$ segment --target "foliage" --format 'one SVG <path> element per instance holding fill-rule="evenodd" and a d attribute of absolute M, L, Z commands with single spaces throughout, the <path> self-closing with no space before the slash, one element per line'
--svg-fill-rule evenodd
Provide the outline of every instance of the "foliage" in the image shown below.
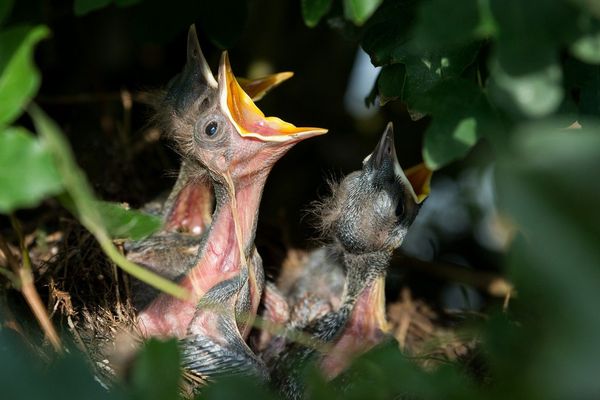
<path fill-rule="evenodd" d="M 7 126 L 21 114 L 39 87 L 39 73 L 32 63 L 32 55 L 35 44 L 48 35 L 48 29 L 43 26 L 32 27 L 17 26 L 1 29 L 0 34 L 0 99 L 3 105 L 0 115 L 0 157 L 2 192 L 0 196 L 0 212 L 9 213 L 19 208 L 35 206 L 46 197 L 58 194 L 64 205 L 76 215 L 84 226 L 93 233 L 108 256 L 124 270 L 146 282 L 178 297 L 185 297 L 185 292 L 176 285 L 127 260 L 114 246 L 103 221 L 108 220 L 113 228 L 119 227 L 118 236 L 139 238 L 148 235 L 159 227 L 154 219 L 137 213 L 133 214 L 124 211 L 117 214 L 113 208 L 98 206 L 84 173 L 77 167 L 68 144 L 57 126 L 37 107 L 30 105 L 29 110 L 41 137 L 37 138 L 23 128 Z M 101 211 L 106 211 L 109 215 L 103 215 Z M 115 220 L 117 216 L 122 220 Z"/>
<path fill-rule="evenodd" d="M 349 388 L 341 380 L 327 385 L 318 375 L 310 374 L 308 385 L 315 398 L 423 398 L 489 399 L 520 398 L 536 399 L 599 398 L 600 382 L 596 376 L 600 366 L 600 320 L 596 305 L 600 304 L 599 187 L 594 181 L 600 172 L 600 127 L 595 120 L 600 111 L 600 10 L 594 2 L 579 0 L 466 0 L 462 1 L 438 0 L 301 0 L 299 6 L 307 27 L 315 27 L 323 20 L 348 29 L 381 70 L 374 90 L 380 103 L 397 102 L 404 104 L 414 119 L 430 117 L 422 151 L 426 163 L 436 170 L 464 157 L 482 139 L 493 145 L 497 159 L 495 180 L 499 206 L 505 219 L 517 229 L 505 270 L 518 289 L 518 298 L 512 301 L 508 312 L 497 311 L 475 328 L 482 338 L 482 363 L 493 384 L 478 384 L 460 364 L 447 364 L 433 371 L 424 371 L 401 353 L 395 345 L 384 345 L 361 358 L 347 374 L 353 382 Z M 41 110 L 29 104 L 38 89 L 40 77 L 31 60 L 35 44 L 49 34 L 45 27 L 13 26 L 0 29 L 0 185 L 0 211 L 4 213 L 36 205 L 45 198 L 56 195 L 96 237 L 115 262 L 133 273 L 137 270 L 119 255 L 110 241 L 109 231 L 116 237 L 141 237 L 157 228 L 156 220 L 109 205 L 98 206 L 83 172 L 78 169 L 59 129 Z M 177 398 L 177 347 L 172 343 L 149 342 L 135 367 L 131 387 L 104 392 L 79 361 L 66 357 L 44 373 L 36 361 L 26 360 L 6 332 L 0 330 L 0 374 L 2 393 L 11 398 Z M 213 43 L 227 48 L 240 36 L 248 5 L 247 1 L 235 1 L 232 26 L 218 24 L 229 3 L 205 1 L 198 6 L 208 11 L 200 16 Z M 269 398 L 275 396 L 266 389 L 243 379 L 216 383 L 199 396 L 209 398 Z M 150 7 L 149 1 L 75 0 L 74 11 L 78 16 L 114 4 Z M 14 123 L 27 106 L 35 122 L 39 137 Z M 0 25 L 10 13 L 11 2 L 0 3 Z M 582 129 L 565 129 L 577 120 Z M 13 179 L 18 169 L 20 180 Z"/>

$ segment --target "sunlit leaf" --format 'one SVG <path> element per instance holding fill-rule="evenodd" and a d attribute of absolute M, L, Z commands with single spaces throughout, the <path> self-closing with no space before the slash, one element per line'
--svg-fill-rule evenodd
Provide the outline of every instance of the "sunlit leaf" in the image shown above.
<path fill-rule="evenodd" d="M 116 264 L 128 273 L 156 288 L 177 297 L 182 298 L 186 296 L 186 291 L 176 284 L 155 274 L 149 270 L 139 266 L 126 259 L 117 249 L 112 242 L 102 218 L 100 211 L 97 206 L 97 201 L 83 171 L 78 166 L 75 161 L 70 147 L 56 123 L 47 117 L 43 111 L 35 106 L 30 106 L 30 112 L 37 130 L 47 144 L 47 149 L 53 157 L 57 169 L 63 181 L 64 187 L 68 194 L 68 199 L 63 203 L 95 237 L 104 251 L 111 259 Z"/>
<path fill-rule="evenodd" d="M 181 379 L 181 375 L 179 351 L 176 339 L 163 342 L 155 339 L 146 342 L 137 357 L 132 373 L 133 398 L 141 400 L 162 400 L 179 399 L 179 384 Z"/>
<path fill-rule="evenodd" d="M 54 165 L 52 157 L 45 145 L 23 128 L 7 128 L 0 133 L 0 212 L 9 213 L 16 209 L 35 206 L 42 200 L 47 197 L 61 192 L 62 188 L 61 178 Z"/>
<path fill-rule="evenodd" d="M 302 14 L 306 25 L 309 27 L 314 27 L 318 24 L 321 19 L 329 10 L 331 6 L 333 0 L 302 0 L 301 3 Z"/>
<path fill-rule="evenodd" d="M 344 0 L 344 10 L 346 17 L 351 20 L 357 25 L 362 25 L 377 9 L 383 0 Z"/>
<path fill-rule="evenodd" d="M 103 221 L 106 226 L 108 232 L 112 238 L 124 238 L 138 240 L 150 235 L 160 228 L 162 224 L 162 218 L 139 211 L 126 209 L 122 205 L 108 202 L 98 202 L 97 204 Z"/>
<path fill-rule="evenodd" d="M 44 26 L 29 27 L 25 25 L 5 30 L 0 33 L 0 126 L 9 124 L 22 113 L 24 107 L 36 93 L 40 84 L 40 76 L 33 62 L 33 53 L 35 45 L 49 34 L 49 30 Z"/>

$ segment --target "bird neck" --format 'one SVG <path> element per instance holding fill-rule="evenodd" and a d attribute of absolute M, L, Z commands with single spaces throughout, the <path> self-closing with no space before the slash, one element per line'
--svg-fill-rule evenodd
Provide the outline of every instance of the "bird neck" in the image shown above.
<path fill-rule="evenodd" d="M 346 271 L 346 284 L 344 293 L 343 304 L 353 307 L 361 293 L 367 288 L 371 287 L 373 283 L 379 278 L 385 278 L 386 271 L 392 255 L 386 251 L 375 252 L 362 254 L 343 253 L 342 258 Z"/>

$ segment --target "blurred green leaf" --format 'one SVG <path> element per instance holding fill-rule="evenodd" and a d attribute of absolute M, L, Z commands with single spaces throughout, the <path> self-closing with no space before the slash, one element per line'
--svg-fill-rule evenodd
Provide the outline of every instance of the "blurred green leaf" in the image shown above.
<path fill-rule="evenodd" d="M 433 371 L 426 371 L 409 360 L 399 349 L 396 341 L 390 340 L 358 358 L 352 365 L 349 371 L 337 379 L 335 383 L 343 389 L 348 382 L 352 382 L 348 391 L 343 393 L 343 399 L 390 399 L 394 398 L 421 399 L 460 399 L 464 400 L 481 398 L 470 379 L 453 365 L 441 365 Z"/>
<path fill-rule="evenodd" d="M 144 345 L 142 349 L 138 354 L 134 367 L 132 375 L 132 381 L 133 399 L 146 400 L 161 400 L 180 399 L 179 388 L 181 377 L 180 358 L 177 340 L 160 341 L 156 339 L 149 339 Z"/>
<path fill-rule="evenodd" d="M 275 400 L 279 398 L 269 390 L 254 379 L 242 376 L 235 376 L 233 377 L 224 377 L 204 389 L 197 399 L 207 400 L 248 399 Z"/>
<path fill-rule="evenodd" d="M 247 0 L 232 0 L 228 1 L 200 1 L 200 11 L 198 15 L 200 22 L 199 26 L 207 35 L 212 42 L 220 48 L 225 49 L 232 47 L 241 36 L 246 25 L 248 12 L 248 5 Z"/>
<path fill-rule="evenodd" d="M 315 27 L 319 22 L 324 15 L 330 10 L 333 0 L 301 0 L 301 8 L 303 17 L 305 24 L 309 27 Z"/>
<path fill-rule="evenodd" d="M 368 19 L 372 16 L 382 2 L 384 0 L 344 0 L 344 11 L 346 18 L 352 21 L 357 25 L 361 25 Z"/>
<path fill-rule="evenodd" d="M 98 202 L 97 204 L 103 221 L 111 238 L 125 238 L 135 240 L 139 240 L 157 231 L 162 226 L 162 221 L 160 217 L 148 214 L 140 211 L 127 209 L 120 204 L 107 202 Z"/>
<path fill-rule="evenodd" d="M 571 51 L 574 55 L 580 59 L 585 62 L 596 64 L 600 64 L 600 31 L 598 32 L 592 33 L 582 37 L 575 41 L 571 46 Z"/>
<path fill-rule="evenodd" d="M 553 399 L 576 398 L 596 398 L 600 392 L 600 381 L 596 378 L 600 357 L 600 320 L 597 307 L 600 302 L 600 251 L 597 240 L 600 235 L 600 187 L 594 183 L 592 178 L 600 173 L 600 125 L 589 123 L 581 129 L 565 130 L 570 121 L 552 120 L 524 126 L 514 135 L 515 141 L 512 151 L 501 158 L 496 175 L 500 208 L 523 230 L 523 240 L 517 241 L 508 269 L 519 291 L 520 300 L 527 305 L 526 319 L 522 321 L 524 332 L 517 337 L 521 341 L 535 337 L 536 349 L 525 356 L 518 353 L 513 354 L 520 366 L 518 374 L 528 381 L 523 385 L 536 392 L 536 398 Z M 497 379 L 510 380 L 509 375 Z"/>
<path fill-rule="evenodd" d="M 600 21 L 599 21 L 588 16 L 581 18 L 580 25 L 582 25 L 583 34 L 571 43 L 570 50 L 573 55 L 582 61 L 593 64 L 600 64 Z"/>
<path fill-rule="evenodd" d="M 564 93 L 562 82 L 562 70 L 558 62 L 554 61 L 530 73 L 515 75 L 507 71 L 497 59 L 492 59 L 490 67 L 492 78 L 490 85 L 490 94 L 495 103 L 504 109 L 517 115 L 521 115 L 532 118 L 542 117 L 552 113 L 559 107 L 563 99 Z"/>
<path fill-rule="evenodd" d="M 25 25 L 5 30 L 0 33 L 0 127 L 9 124 L 21 114 L 25 105 L 29 102 L 38 90 L 40 82 L 40 76 L 33 62 L 33 53 L 35 45 L 41 40 L 49 35 L 49 30 L 44 26 L 29 27 Z"/>
<path fill-rule="evenodd" d="M 49 196 L 62 192 L 62 185 L 61 178 L 54 165 L 52 157 L 43 143 L 39 141 L 29 132 L 23 128 L 13 127 L 0 132 L 0 188 L 0 212 L 9 213 L 19 208 L 36 206 L 40 201 Z"/>
<path fill-rule="evenodd" d="M 73 5 L 74 9 L 75 15 L 82 16 L 91 12 L 107 6 L 113 1 L 111 0 L 75 0 Z"/>
<path fill-rule="evenodd" d="M 75 0 L 73 5 L 74 9 L 75 15 L 82 16 L 105 7 L 112 3 L 122 7 L 134 5 L 140 2 L 142 0 Z"/>
<path fill-rule="evenodd" d="M 591 65 L 569 58 L 564 62 L 565 79 L 564 79 L 567 90 L 578 93 L 578 104 L 579 114 L 578 118 L 580 122 L 585 123 L 586 119 L 590 116 L 600 117 L 600 65 Z"/>
<path fill-rule="evenodd" d="M 62 178 L 64 187 L 68 194 L 68 198 L 63 197 L 63 203 L 95 237 L 104 251 L 112 261 L 128 273 L 156 288 L 179 298 L 184 298 L 187 292 L 176 284 L 155 274 L 149 270 L 127 260 L 117 249 L 112 242 L 102 219 L 102 214 L 97 206 L 97 202 L 83 171 L 77 166 L 70 147 L 56 123 L 47 117 L 43 111 L 36 106 L 32 105 L 29 111 L 33 119 L 37 131 L 45 141 L 48 150 L 53 157 L 57 169 Z"/>
<path fill-rule="evenodd" d="M 2 399 L 19 400 L 41 399 L 50 400 L 77 400 L 81 399 L 98 400 L 103 399 L 120 400 L 125 398 L 119 388 L 112 388 L 110 392 L 101 386 L 95 379 L 88 365 L 77 351 L 72 351 L 67 355 L 47 364 L 43 364 L 38 354 L 31 354 L 31 348 L 23 343 L 21 336 L 16 334 L 13 330 L 0 328 L 0 384 Z"/>
<path fill-rule="evenodd" d="M 14 0 L 3 0 L 1 1 L 0 2 L 0 25 L 3 25 L 2 24 L 6 18 L 10 15 L 10 13 L 12 10 L 14 2 Z"/>
<path fill-rule="evenodd" d="M 495 24 L 487 5 L 487 1 L 473 0 L 465 0 L 458 2 L 450 0 L 430 0 L 421 4 L 418 13 L 418 20 L 415 27 L 416 42 L 420 48 L 425 50 L 440 49 L 449 46 L 461 45 L 473 40 L 482 39 L 494 33 L 495 29 Z"/>

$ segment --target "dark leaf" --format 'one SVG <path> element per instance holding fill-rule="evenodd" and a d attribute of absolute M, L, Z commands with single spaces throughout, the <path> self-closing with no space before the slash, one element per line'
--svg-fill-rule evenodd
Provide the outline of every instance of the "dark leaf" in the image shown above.
<path fill-rule="evenodd" d="M 155 339 L 151 339 L 145 343 L 143 348 L 137 356 L 132 375 L 133 398 L 141 400 L 159 400 L 180 399 L 179 386 L 181 378 L 180 359 L 178 345 L 175 339 L 163 342 Z"/>

